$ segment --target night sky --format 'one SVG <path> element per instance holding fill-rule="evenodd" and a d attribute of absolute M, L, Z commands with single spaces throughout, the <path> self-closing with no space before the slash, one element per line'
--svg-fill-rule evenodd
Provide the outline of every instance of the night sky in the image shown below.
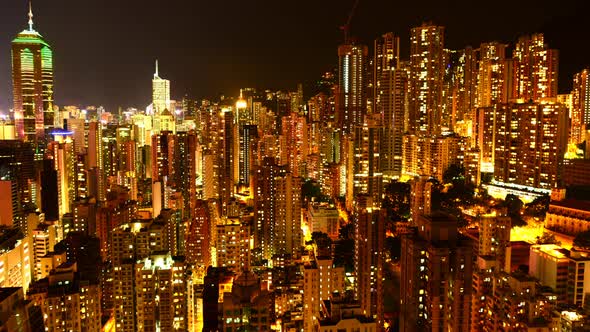
<path fill-rule="evenodd" d="M 167 0 L 34 0 L 35 27 L 53 47 L 55 72 L 55 100 L 58 105 L 105 105 L 109 111 L 118 105 L 144 107 L 150 102 L 151 82 L 156 57 L 160 62 L 160 76 L 171 80 L 172 97 L 178 99 L 185 94 L 198 98 L 237 94 L 240 87 L 256 87 L 294 90 L 298 82 L 309 83 L 337 64 L 336 47 L 342 40 L 342 32 L 337 28 L 345 22 L 354 0 L 259 0 L 245 1 Z M 483 1 L 468 0 L 452 1 L 430 0 L 426 1 L 361 0 L 352 24 L 352 34 L 370 45 L 375 37 L 390 30 L 402 37 L 402 54 L 407 57 L 410 28 L 427 20 L 446 27 L 446 48 L 457 49 L 469 45 L 476 46 L 483 41 L 498 40 L 512 44 L 522 33 L 543 32 L 550 47 L 560 49 L 560 90 L 567 91 L 571 86 L 571 75 L 590 64 L 590 29 L 587 5 L 582 1 L 510 0 L 485 1 L 488 8 L 483 8 Z M 6 110 L 12 104 L 10 41 L 26 27 L 27 0 L 0 0 L 0 110 Z"/>

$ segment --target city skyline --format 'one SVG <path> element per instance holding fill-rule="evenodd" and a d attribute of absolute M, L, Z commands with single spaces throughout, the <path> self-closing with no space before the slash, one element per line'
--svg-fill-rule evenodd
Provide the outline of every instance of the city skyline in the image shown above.
<path fill-rule="evenodd" d="M 249 6 L 212 4 L 200 5 L 183 0 L 163 7 L 152 1 L 143 2 L 127 1 L 110 7 L 90 2 L 82 4 L 62 0 L 62 5 L 34 2 L 35 23 L 43 37 L 58 51 L 55 66 L 55 79 L 59 86 L 55 93 L 56 105 L 103 105 L 112 112 L 116 106 L 144 108 L 149 104 L 149 86 L 145 79 L 153 73 L 153 63 L 158 57 L 163 76 L 173 82 L 172 97 L 178 99 L 186 94 L 194 98 L 216 98 L 221 93 L 233 97 L 241 87 L 269 87 L 277 90 L 293 88 L 297 83 L 312 84 L 324 72 L 337 67 L 337 54 L 333 49 L 344 40 L 339 28 L 346 20 L 354 2 L 325 1 L 318 5 L 311 1 L 302 1 L 288 11 L 269 1 L 256 1 Z M 410 28 L 428 20 L 445 27 L 445 46 L 450 49 L 458 49 L 470 45 L 476 47 L 480 42 L 497 41 L 514 45 L 520 35 L 541 31 L 552 46 L 561 51 L 560 92 L 570 92 L 572 75 L 583 69 L 589 46 L 573 42 L 576 36 L 564 33 L 582 28 L 582 1 L 573 1 L 556 9 L 547 1 L 526 1 L 511 5 L 512 11 L 500 10 L 508 5 L 508 1 L 497 3 L 497 10 L 492 9 L 483 16 L 463 1 L 448 6 L 434 2 L 420 5 L 404 4 L 403 9 L 408 15 L 397 14 L 395 5 L 384 1 L 372 2 L 360 1 L 351 24 L 351 35 L 370 46 L 374 37 L 391 30 L 400 37 L 401 58 L 408 58 Z M 0 61 L 0 77 L 10 77 L 9 49 L 7 41 L 26 26 L 27 2 L 10 0 L 2 4 L 3 19 L 0 23 L 0 51 L 6 61 Z M 0 85 L 0 112 L 12 108 L 11 86 L 3 79 Z M 528 15 L 521 17 L 516 13 L 525 11 Z M 501 25 L 494 22 L 511 22 Z"/>
<path fill-rule="evenodd" d="M 486 10 L 466 1 L 451 3 L 420 2 L 401 4 L 361 0 L 284 3 L 261 0 L 238 4 L 177 1 L 163 5 L 150 1 L 129 0 L 115 6 L 59 0 L 64 6 L 55 8 L 28 3 L 17 29 L 10 29 L 10 74 L 0 80 L 12 82 L 13 112 L 0 114 L 0 331 L 181 332 L 423 332 L 427 331 L 516 332 L 590 332 L 590 76 L 589 47 L 580 5 L 565 3 L 551 7 L 542 2 L 492 2 Z M 329 30 L 340 25 L 339 37 Z"/>

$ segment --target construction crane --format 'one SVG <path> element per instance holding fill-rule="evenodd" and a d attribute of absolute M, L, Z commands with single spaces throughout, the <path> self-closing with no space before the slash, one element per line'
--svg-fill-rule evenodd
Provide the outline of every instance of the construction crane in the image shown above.
<path fill-rule="evenodd" d="M 340 28 L 344 34 L 344 43 L 347 44 L 349 43 L 349 35 L 350 25 L 360 0 L 355 0 L 354 4 L 349 14 L 348 19 L 344 26 L 340 26 Z"/>

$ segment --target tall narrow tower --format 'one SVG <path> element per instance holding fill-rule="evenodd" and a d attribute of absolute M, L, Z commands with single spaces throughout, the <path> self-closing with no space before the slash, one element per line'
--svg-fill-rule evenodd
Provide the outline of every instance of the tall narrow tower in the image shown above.
<path fill-rule="evenodd" d="M 155 115 L 159 115 L 166 109 L 170 110 L 170 81 L 159 77 L 158 59 L 155 63 L 155 70 L 154 77 L 152 81 L 152 100 L 153 110 Z"/>
<path fill-rule="evenodd" d="M 14 113 L 17 137 L 26 141 L 33 142 L 44 141 L 46 135 L 54 126 L 53 95 L 53 71 L 52 50 L 39 33 L 33 29 L 33 16 L 32 9 L 29 2 L 29 15 L 28 28 L 19 33 L 12 43 L 12 70 L 14 102 Z"/>
<path fill-rule="evenodd" d="M 345 133 L 351 133 L 356 125 L 362 125 L 363 119 L 363 115 L 366 114 L 366 73 L 368 50 L 367 46 L 353 43 L 348 43 L 338 47 L 339 65 L 339 80 L 337 100 L 337 112 L 338 122 L 340 126 Z"/>
<path fill-rule="evenodd" d="M 427 24 L 423 25 L 412 29 L 411 34 L 410 64 L 411 68 L 410 91 L 411 95 L 410 108 L 409 113 L 410 117 L 409 121 L 410 131 L 415 134 L 432 136 L 440 134 L 441 126 L 442 93 L 444 73 L 445 69 L 444 64 L 444 27 Z"/>
<path fill-rule="evenodd" d="M 402 150 L 406 105 L 406 94 L 408 81 L 407 72 L 399 67 L 399 38 L 392 33 L 387 33 L 374 41 L 373 89 L 374 108 L 381 118 L 384 130 L 381 147 L 381 168 L 385 179 L 400 178 L 402 166 Z"/>
<path fill-rule="evenodd" d="M 571 112 L 570 143 L 578 144 L 584 141 L 584 132 L 586 131 L 586 127 L 590 124 L 590 69 L 587 68 L 574 75 L 573 88 L 573 108 Z"/>

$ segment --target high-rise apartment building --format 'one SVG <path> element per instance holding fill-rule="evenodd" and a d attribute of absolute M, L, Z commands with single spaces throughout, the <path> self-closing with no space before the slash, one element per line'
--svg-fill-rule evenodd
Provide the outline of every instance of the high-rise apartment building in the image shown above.
<path fill-rule="evenodd" d="M 204 267 L 211 265 L 211 249 L 212 243 L 210 238 L 212 223 L 208 212 L 206 200 L 197 200 L 195 203 L 195 209 L 193 213 L 193 217 L 189 220 L 187 228 L 187 239 L 185 245 L 186 262 L 189 264 Z"/>
<path fill-rule="evenodd" d="M 295 112 L 292 112 L 282 118 L 281 147 L 281 165 L 288 165 L 289 171 L 295 176 L 300 176 L 304 175 L 308 150 L 307 123 L 306 118 Z"/>
<path fill-rule="evenodd" d="M 33 264 L 33 250 L 30 242 L 30 238 L 24 237 L 19 228 L 7 228 L 0 230 L 0 248 L 2 248 L 0 256 L 0 287 L 22 287 L 25 293 L 28 289 L 29 285 L 32 280 Z"/>
<path fill-rule="evenodd" d="M 262 248 L 262 256 L 266 259 L 271 259 L 274 254 L 293 254 L 297 253 L 301 245 L 301 179 L 294 176 L 286 170 L 284 166 L 278 166 L 273 157 L 265 157 L 261 166 L 256 169 L 255 176 L 254 203 L 255 209 L 254 239 L 255 247 Z"/>
<path fill-rule="evenodd" d="M 29 14 L 28 29 L 23 30 L 12 42 L 12 69 L 15 121 L 17 138 L 36 143 L 44 140 L 54 126 L 53 93 L 53 57 L 51 47 L 38 32 L 33 29 L 33 13 L 29 7 Z"/>
<path fill-rule="evenodd" d="M 137 331 L 184 331 L 188 330 L 187 321 L 186 275 L 184 262 L 178 258 L 165 253 L 155 253 L 135 263 L 134 291 L 135 295 L 136 311 Z"/>
<path fill-rule="evenodd" d="M 321 307 L 322 301 L 331 300 L 333 292 L 340 293 L 344 291 L 344 286 L 345 274 L 344 267 L 338 267 L 334 266 L 333 261 L 330 257 L 317 256 L 305 265 L 303 274 L 304 278 L 303 283 L 303 318 L 304 322 L 303 327 L 304 331 L 312 331 L 318 323 L 320 318 Z"/>
<path fill-rule="evenodd" d="M 8 187 L 4 187 L 6 191 L 5 195 L 11 196 L 10 199 L 12 207 L 13 224 L 22 228 L 24 233 L 26 233 L 25 219 L 26 211 L 26 203 L 36 202 L 35 196 L 41 196 L 37 191 L 37 171 L 34 148 L 32 144 L 18 140 L 0 140 L 0 177 L 4 180 L 10 181 L 10 192 Z"/>
<path fill-rule="evenodd" d="M 399 38 L 392 33 L 388 33 L 375 40 L 373 67 L 373 90 L 374 112 L 380 115 L 383 127 L 383 134 L 381 142 L 380 163 L 384 178 L 391 179 L 400 177 L 402 172 L 402 155 L 404 126 L 406 119 L 408 80 L 407 71 L 403 70 L 399 64 Z"/>
<path fill-rule="evenodd" d="M 233 111 L 229 110 L 224 110 L 219 114 L 220 130 L 217 134 L 219 137 L 216 148 L 214 151 L 217 155 L 218 159 L 219 198 L 221 199 L 221 206 L 224 215 L 228 204 L 235 191 L 235 186 L 239 180 L 239 142 L 238 127 L 235 122 L 235 115 Z"/>
<path fill-rule="evenodd" d="M 194 214 L 197 191 L 197 167 L 198 157 L 197 153 L 198 143 L 198 137 L 196 131 L 178 131 L 175 137 L 174 154 L 176 157 L 173 161 L 174 165 L 174 186 L 182 194 L 183 208 L 183 217 L 189 218 Z"/>
<path fill-rule="evenodd" d="M 507 100 L 513 96 L 509 95 L 510 90 L 507 86 L 509 81 L 509 72 L 506 67 L 506 49 L 507 45 L 497 42 L 481 43 L 479 50 L 480 59 L 477 74 L 477 107 L 487 107 L 492 106 L 497 103 L 504 103 L 509 101 Z"/>
<path fill-rule="evenodd" d="M 476 105 L 477 93 L 477 81 L 479 50 L 473 48 L 469 46 L 464 49 L 453 51 L 447 50 L 445 60 L 446 64 L 445 77 L 443 91 L 443 100 L 442 121 L 441 125 L 447 132 L 459 132 L 458 123 L 468 120 L 471 112 Z"/>
<path fill-rule="evenodd" d="M 151 155 L 152 175 L 152 181 L 162 182 L 164 186 L 168 184 L 168 181 L 172 181 L 175 174 L 174 170 L 175 152 L 175 136 L 170 132 L 166 131 L 161 133 L 158 135 L 153 135 L 151 147 L 152 151 Z"/>
<path fill-rule="evenodd" d="M 339 63 L 339 74 L 338 89 L 336 101 L 336 110 L 338 122 L 343 132 L 350 133 L 356 125 L 362 124 L 363 118 L 366 113 L 367 100 L 366 89 L 366 70 L 368 62 L 368 46 L 352 43 L 348 44 L 340 45 L 338 49 Z"/>
<path fill-rule="evenodd" d="M 537 102 L 543 99 L 557 97 L 558 92 L 557 88 L 558 80 L 558 51 L 554 49 L 549 49 L 545 43 L 543 34 L 532 34 L 534 35 L 521 37 L 516 44 L 513 53 L 513 58 L 515 62 L 514 67 L 516 81 L 517 97 L 526 102 L 533 101 Z"/>
<path fill-rule="evenodd" d="M 250 189 L 251 181 L 251 174 L 257 158 L 258 133 L 258 129 L 256 125 L 247 124 L 245 125 L 239 125 L 239 131 L 239 184 L 244 187 Z"/>
<path fill-rule="evenodd" d="M 139 260 L 144 260 L 153 253 L 160 252 L 166 252 L 168 249 L 166 229 L 165 225 L 147 220 L 137 221 L 117 226 L 113 225 L 113 230 L 109 232 L 111 236 L 110 257 L 112 264 L 112 277 L 113 283 L 112 287 L 113 297 L 115 325 L 117 330 L 126 331 L 136 331 L 139 323 L 136 319 L 137 310 L 136 287 L 136 267 L 141 265 L 134 264 Z"/>
<path fill-rule="evenodd" d="M 59 134 L 54 134 L 55 141 L 51 142 L 48 150 L 51 150 L 55 169 L 57 173 L 57 181 L 58 189 L 57 194 L 58 198 L 59 216 L 66 214 L 71 212 L 72 205 L 76 197 L 76 174 L 75 170 L 76 166 L 76 160 L 75 156 L 74 143 L 71 136 L 66 133 L 61 133 Z"/>
<path fill-rule="evenodd" d="M 215 248 L 216 246 L 217 267 L 224 267 L 233 272 L 237 275 L 243 271 L 249 269 L 249 258 L 250 254 L 249 245 L 249 225 L 238 218 L 223 218 L 221 222 L 216 227 L 217 234 Z"/>
<path fill-rule="evenodd" d="M 510 272 L 510 256 L 508 252 L 510 245 L 511 218 L 502 211 L 491 211 L 490 213 L 482 214 L 478 217 L 478 228 L 479 232 L 478 237 L 478 250 L 477 254 L 481 256 L 493 257 L 497 263 L 496 271 L 501 271 Z"/>
<path fill-rule="evenodd" d="M 543 189 L 552 189 L 559 183 L 567 139 L 567 111 L 563 105 L 554 103 L 544 102 L 542 103 L 515 103 L 498 105 L 495 110 L 494 167 L 494 177 L 496 181 Z"/>
<path fill-rule="evenodd" d="M 437 331 L 441 330 L 464 331 L 469 331 L 472 282 L 473 248 L 471 241 L 459 234 L 457 228 L 457 221 L 451 216 L 434 212 L 431 216 L 420 215 L 416 223 L 416 228 L 413 233 L 402 237 L 401 272 L 400 295 L 401 293 L 400 331 Z"/>
<path fill-rule="evenodd" d="M 353 195 L 365 194 L 371 196 L 372 202 L 375 206 L 379 207 L 382 199 L 383 185 L 383 174 L 381 170 L 381 146 L 384 136 L 384 129 L 378 118 L 377 119 L 366 117 L 362 125 L 355 126 L 354 131 L 354 149 L 353 168 L 352 172 L 354 185 Z"/>
<path fill-rule="evenodd" d="M 385 211 L 369 207 L 364 209 L 359 207 L 355 214 L 355 232 L 354 236 L 355 242 L 355 299 L 359 301 L 364 315 L 373 318 L 380 327 L 383 323 L 384 298 L 383 295 L 383 277 L 385 241 Z M 357 197 L 358 200 L 371 199 L 368 197 Z M 364 203 L 368 206 L 372 205 L 369 203 Z"/>
<path fill-rule="evenodd" d="M 18 287 L 9 287 L 5 288 L 0 288 L 0 331 L 44 331 L 45 327 L 43 321 L 43 314 L 40 307 L 35 305 L 31 300 L 25 300 L 22 288 Z"/>
<path fill-rule="evenodd" d="M 76 262 L 66 262 L 55 268 L 47 277 L 32 284 L 27 296 L 32 302 L 41 307 L 45 320 L 45 326 L 47 331 L 80 331 L 97 332 L 102 331 L 100 298 L 101 298 L 100 288 L 98 284 L 80 278 Z"/>
<path fill-rule="evenodd" d="M 236 331 L 240 330 L 253 331 L 267 331 L 271 330 L 272 305 L 272 299 L 271 295 L 268 291 L 261 288 L 261 283 L 259 277 L 251 271 L 245 271 L 234 279 L 231 287 L 231 291 L 219 294 L 219 327 L 216 331 Z M 211 331 L 207 328 L 206 331 Z"/>
<path fill-rule="evenodd" d="M 88 128 L 88 170 L 93 170 L 96 176 L 91 180 L 94 180 L 92 185 L 96 190 L 96 197 L 98 201 L 102 201 L 106 200 L 106 182 L 104 165 L 103 144 L 103 127 L 101 122 L 95 121 L 89 123 Z"/>
<path fill-rule="evenodd" d="M 574 75 L 572 98 L 571 121 L 569 143 L 578 144 L 585 140 L 585 132 L 590 124 L 590 69 L 584 69 L 584 70 Z"/>
<path fill-rule="evenodd" d="M 442 90 L 445 70 L 444 33 L 444 27 L 430 24 L 424 24 L 411 30 L 410 49 L 410 76 L 409 123 L 409 129 L 411 133 L 423 135 L 438 135 L 441 131 Z"/>

